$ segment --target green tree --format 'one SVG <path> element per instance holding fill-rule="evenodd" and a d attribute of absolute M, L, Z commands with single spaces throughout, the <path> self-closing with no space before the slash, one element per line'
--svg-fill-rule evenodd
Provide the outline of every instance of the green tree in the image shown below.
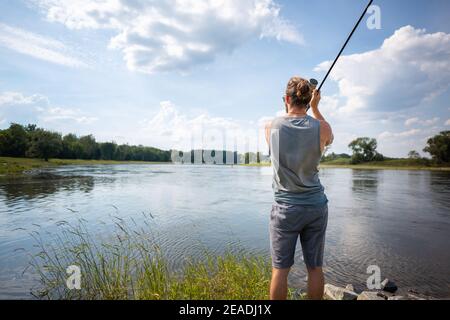
<path fill-rule="evenodd" d="M 408 158 L 412 160 L 415 160 L 420 159 L 420 155 L 417 151 L 413 150 L 408 153 Z"/>
<path fill-rule="evenodd" d="M 28 133 L 32 133 L 33 132 L 37 129 L 37 125 L 33 124 L 28 124 L 26 128 L 25 129 Z"/>
<path fill-rule="evenodd" d="M 450 131 L 444 131 L 439 134 L 429 139 L 426 146 L 423 151 L 428 153 L 432 155 L 433 160 L 439 163 L 446 163 L 450 162 Z"/>
<path fill-rule="evenodd" d="M 122 161 L 129 160 L 128 157 L 128 146 L 126 145 L 119 145 L 116 149 L 114 157 L 115 161 L 116 160 Z"/>
<path fill-rule="evenodd" d="M 100 152 L 102 161 L 103 160 L 113 160 L 116 151 L 117 145 L 113 142 L 109 142 L 107 143 L 103 143 L 99 144 Z"/>
<path fill-rule="evenodd" d="M 28 133 L 25 127 L 18 124 L 12 123 L 8 129 L 0 131 L 0 155 L 4 156 L 17 157 L 24 157 L 29 144 L 29 140 Z"/>
<path fill-rule="evenodd" d="M 154 161 L 169 162 L 171 159 L 171 151 L 165 151 L 151 147 L 122 145 L 119 146 L 112 142 L 102 143 L 97 143 L 94 136 L 90 135 L 78 138 L 75 134 L 68 134 L 63 137 L 59 134 L 41 129 L 36 126 L 31 124 L 26 127 L 18 124 L 12 124 L 9 128 L 4 130 L 0 130 L 0 156 L 23 157 L 23 156 L 43 158 L 47 160 L 51 157 L 59 157 L 65 159 L 84 159 L 88 160 L 93 159 L 118 160 L 126 161 L 130 160 L 141 161 Z"/>
<path fill-rule="evenodd" d="M 245 164 L 249 164 L 260 163 L 261 161 L 261 154 L 260 152 L 256 153 L 252 152 L 248 152 L 244 154 L 244 159 L 243 159 Z"/>
<path fill-rule="evenodd" d="M 333 152 L 329 153 L 325 153 L 321 161 L 323 162 L 327 162 L 337 160 L 346 160 L 351 159 L 351 156 L 345 153 L 339 154 L 337 154 Z"/>
<path fill-rule="evenodd" d="M 348 147 L 353 151 L 352 158 L 352 163 L 360 163 L 374 161 L 381 161 L 385 158 L 376 151 L 377 147 L 377 143 L 376 139 L 365 137 L 361 137 L 351 142 Z"/>
<path fill-rule="evenodd" d="M 62 139 L 59 133 L 52 132 L 41 129 L 36 129 L 31 135 L 30 143 L 29 148 L 27 152 L 27 156 L 37 158 L 41 158 L 47 161 L 52 157 L 59 155 L 62 149 Z"/>
<path fill-rule="evenodd" d="M 81 157 L 82 151 L 82 147 L 77 136 L 74 134 L 68 134 L 63 137 L 62 142 L 62 150 L 60 156 L 61 158 L 66 159 L 77 159 Z"/>
<path fill-rule="evenodd" d="M 245 153 L 244 159 L 244 163 L 247 164 L 251 163 L 250 162 L 250 153 Z"/>
<path fill-rule="evenodd" d="M 84 136 L 79 139 L 79 142 L 81 146 L 81 153 L 80 157 L 87 160 L 94 159 L 98 159 L 100 154 L 99 148 L 93 135 L 86 135 L 88 136 Z"/>

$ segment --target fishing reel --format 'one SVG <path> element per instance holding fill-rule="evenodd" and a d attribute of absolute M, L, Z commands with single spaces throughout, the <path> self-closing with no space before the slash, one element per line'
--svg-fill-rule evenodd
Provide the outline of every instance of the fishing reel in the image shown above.
<path fill-rule="evenodd" d="M 317 87 L 319 83 L 316 79 L 312 78 L 309 81 L 310 87 L 311 85 L 312 90 L 315 90 Z M 311 107 L 310 104 L 308 104 L 306 109 L 307 113 Z"/>
<path fill-rule="evenodd" d="M 313 78 L 309 80 L 309 82 L 311 86 L 313 89 L 313 90 L 316 89 L 316 88 L 319 83 L 316 79 Z"/>

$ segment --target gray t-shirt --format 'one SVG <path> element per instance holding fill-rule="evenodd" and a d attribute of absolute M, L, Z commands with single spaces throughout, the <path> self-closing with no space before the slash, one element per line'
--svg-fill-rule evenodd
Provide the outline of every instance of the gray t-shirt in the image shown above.
<path fill-rule="evenodd" d="M 322 155 L 320 141 L 320 121 L 309 116 L 301 117 L 293 117 L 284 116 L 275 119 L 272 123 L 270 138 L 270 145 L 271 157 L 274 169 L 273 186 L 276 202 L 296 205 L 315 206 L 325 205 L 328 201 L 324 192 L 324 188 L 320 181 L 318 168 Z"/>

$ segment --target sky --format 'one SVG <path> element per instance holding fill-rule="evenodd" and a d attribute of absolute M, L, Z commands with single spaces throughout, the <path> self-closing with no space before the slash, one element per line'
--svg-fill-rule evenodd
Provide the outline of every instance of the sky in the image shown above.
<path fill-rule="evenodd" d="M 294 75 L 321 80 L 366 4 L 365 0 L 104 0 L 19 0 L 0 2 L 0 129 L 7 128 L 11 122 L 26 124 L 31 123 L 63 133 L 92 134 L 100 141 L 148 145 L 165 149 L 211 148 L 244 151 L 266 151 L 262 128 L 265 122 L 283 113 L 282 97 L 288 80 Z M 368 13 L 323 88 L 320 109 L 333 128 L 335 139 L 331 152 L 350 152 L 347 145 L 356 137 L 372 137 L 377 139 L 379 152 L 392 157 L 405 157 L 410 150 L 422 151 L 429 137 L 450 128 L 450 0 L 374 0 L 380 11 L 380 29 L 369 28 L 367 24 L 374 16 Z"/>

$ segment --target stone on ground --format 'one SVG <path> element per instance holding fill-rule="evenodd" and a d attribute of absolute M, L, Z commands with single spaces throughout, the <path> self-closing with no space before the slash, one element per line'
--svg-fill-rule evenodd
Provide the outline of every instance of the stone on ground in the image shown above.
<path fill-rule="evenodd" d="M 388 279 L 385 279 L 381 284 L 382 290 L 387 292 L 394 293 L 398 290 L 398 288 L 394 282 Z"/>
<path fill-rule="evenodd" d="M 411 300 L 404 296 L 391 296 L 393 297 L 389 297 L 388 300 L 397 300 L 395 301 L 404 300 Z"/>
<path fill-rule="evenodd" d="M 427 299 L 418 295 L 411 293 L 409 293 L 407 294 L 408 300 L 427 300 Z"/>
<path fill-rule="evenodd" d="M 348 284 L 345 288 L 347 290 L 353 292 L 355 292 L 354 288 L 352 284 Z"/>
<path fill-rule="evenodd" d="M 357 300 L 387 300 L 381 296 L 380 296 L 378 292 L 364 291 L 358 296 Z"/>
<path fill-rule="evenodd" d="M 333 300 L 355 300 L 359 297 L 358 296 L 355 292 L 348 290 L 345 288 L 338 287 L 330 284 L 326 284 L 325 287 L 325 294 L 326 298 Z"/>

